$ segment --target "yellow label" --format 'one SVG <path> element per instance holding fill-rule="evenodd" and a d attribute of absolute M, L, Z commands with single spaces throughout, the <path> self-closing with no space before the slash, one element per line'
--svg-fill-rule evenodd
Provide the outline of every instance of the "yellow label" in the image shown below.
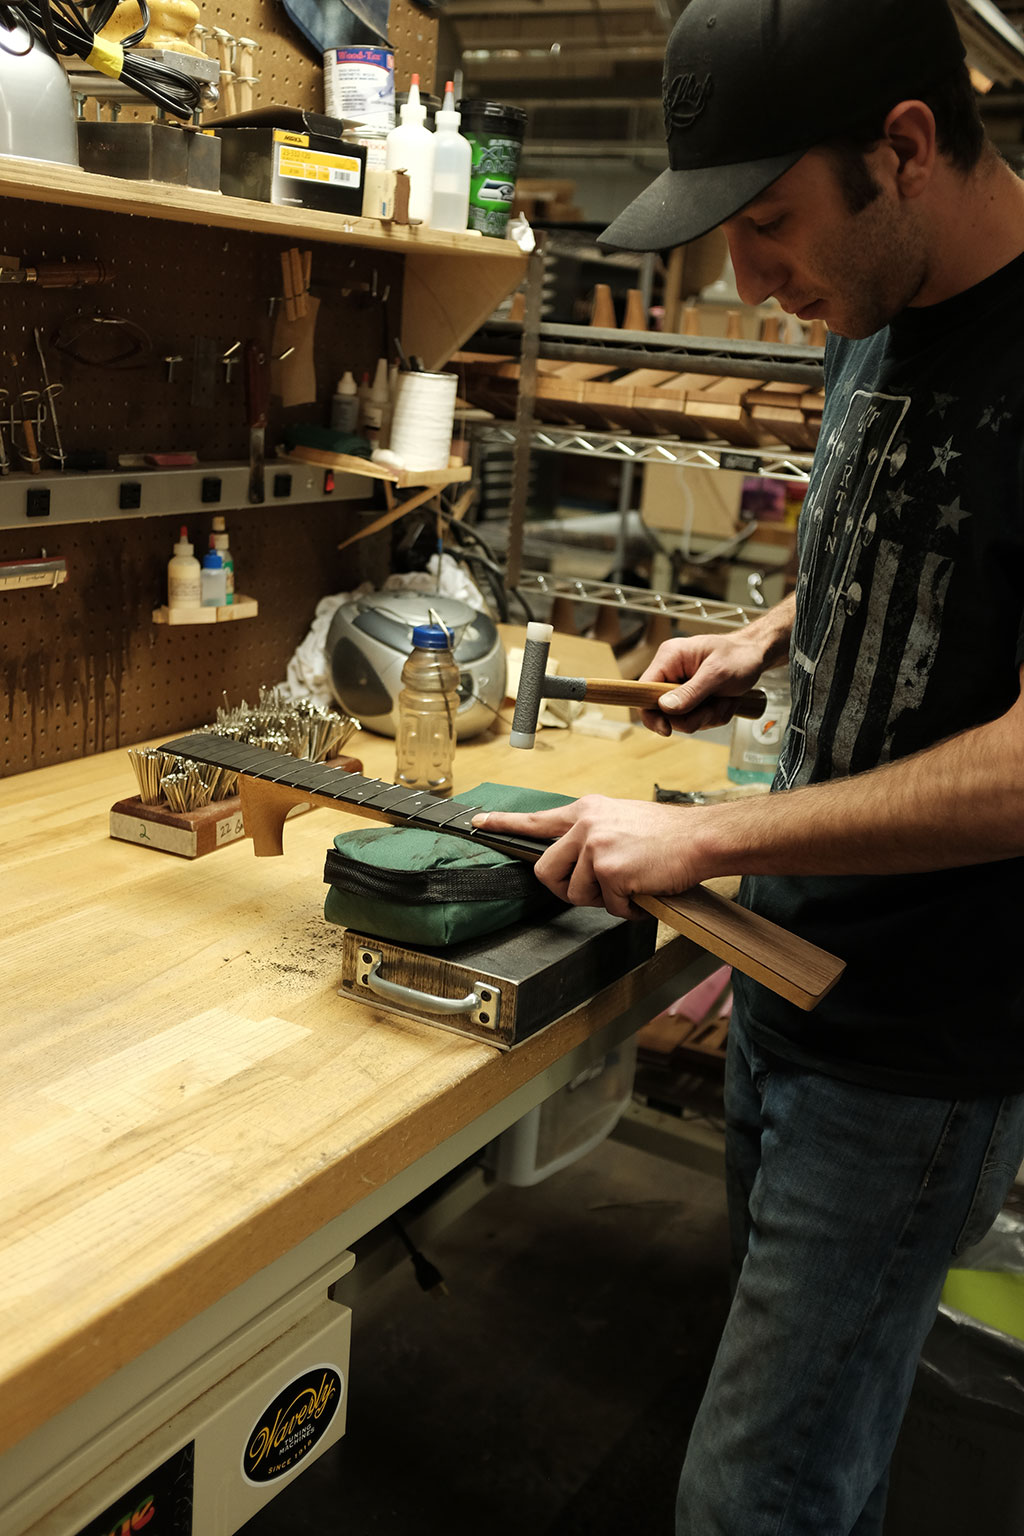
<path fill-rule="evenodd" d="M 307 180 L 357 188 L 360 184 L 360 161 L 352 156 L 337 155 L 306 149 L 299 149 L 283 145 L 278 153 L 278 171 L 281 176 L 299 180 Z"/>
<path fill-rule="evenodd" d="M 273 142 L 302 147 L 308 147 L 309 143 L 308 135 L 294 133 L 283 130 L 273 130 Z"/>
<path fill-rule="evenodd" d="M 86 62 L 110 77 L 117 79 L 121 77 L 124 61 L 124 50 L 120 43 L 97 36 L 92 49 L 86 57 Z"/>

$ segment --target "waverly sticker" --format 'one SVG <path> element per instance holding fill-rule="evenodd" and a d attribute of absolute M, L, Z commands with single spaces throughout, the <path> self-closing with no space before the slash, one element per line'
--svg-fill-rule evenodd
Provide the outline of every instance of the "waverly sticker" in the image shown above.
<path fill-rule="evenodd" d="M 262 1413 L 247 1438 L 242 1458 L 242 1471 L 246 1482 L 257 1485 L 269 1483 L 292 1472 L 312 1451 L 325 1434 L 342 1402 L 343 1378 L 333 1366 L 322 1365 L 311 1368 L 285 1386 Z"/>

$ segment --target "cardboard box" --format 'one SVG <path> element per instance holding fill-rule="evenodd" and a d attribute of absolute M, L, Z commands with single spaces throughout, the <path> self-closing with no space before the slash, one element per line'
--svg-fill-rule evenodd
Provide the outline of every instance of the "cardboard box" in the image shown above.
<path fill-rule="evenodd" d="M 740 528 L 740 502 L 745 476 L 740 472 L 722 471 L 713 473 L 700 469 L 688 470 L 680 466 L 649 464 L 644 467 L 640 510 L 643 521 L 652 529 L 727 539 L 733 536 Z"/>
<path fill-rule="evenodd" d="M 234 122 L 218 127 L 217 132 L 222 142 L 221 191 L 226 195 L 353 216 L 361 216 L 366 157 L 365 147 L 341 139 L 341 124 L 337 122 L 338 134 Z M 321 118 L 321 124 L 332 125 L 336 120 Z"/>

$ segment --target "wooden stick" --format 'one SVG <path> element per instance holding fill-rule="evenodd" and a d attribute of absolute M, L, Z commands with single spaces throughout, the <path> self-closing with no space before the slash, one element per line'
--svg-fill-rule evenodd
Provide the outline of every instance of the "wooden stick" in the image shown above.
<path fill-rule="evenodd" d="M 293 274 L 289 251 L 285 250 L 280 253 L 280 259 L 282 274 L 284 306 L 286 320 L 293 321 L 298 318 L 295 296 Z"/>

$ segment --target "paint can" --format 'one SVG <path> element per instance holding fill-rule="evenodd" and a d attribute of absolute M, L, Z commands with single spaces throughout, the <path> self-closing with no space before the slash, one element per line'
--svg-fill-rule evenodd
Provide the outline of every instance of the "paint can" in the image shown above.
<path fill-rule="evenodd" d="M 472 147 L 472 157 L 468 227 L 490 236 L 505 237 L 510 216 L 527 118 L 525 109 L 495 102 L 462 99 L 457 105 L 461 116 L 461 131 Z"/>
<path fill-rule="evenodd" d="M 359 124 L 370 130 L 388 132 L 395 124 L 394 55 L 389 48 L 366 45 L 329 49 L 324 54 L 325 109 L 328 116 Z"/>
<path fill-rule="evenodd" d="M 408 471 L 444 470 L 449 464 L 458 378 L 456 374 L 417 371 L 400 373 L 393 411 L 389 449 Z"/>

